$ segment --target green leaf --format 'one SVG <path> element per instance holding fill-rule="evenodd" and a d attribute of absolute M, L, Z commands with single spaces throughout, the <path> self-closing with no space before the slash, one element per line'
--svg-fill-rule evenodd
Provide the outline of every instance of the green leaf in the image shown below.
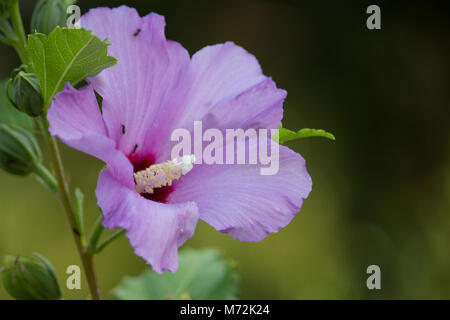
<path fill-rule="evenodd" d="M 161 275 L 148 271 L 137 277 L 125 277 L 120 284 L 114 291 L 115 296 L 123 300 L 147 300 L 170 299 L 192 299 L 196 300 L 203 299 L 207 300 L 216 299 L 237 299 L 238 280 L 234 265 L 232 263 L 224 261 L 218 251 L 213 249 L 205 249 L 201 250 L 185 249 L 179 255 L 179 270 L 175 273 L 165 272 Z"/>
<path fill-rule="evenodd" d="M 273 140 L 279 142 L 277 143 L 283 144 L 288 141 L 302 138 L 311 137 L 322 137 L 330 139 L 335 140 L 334 135 L 325 131 L 321 129 L 315 129 L 303 128 L 296 132 L 284 128 L 280 125 L 278 133 L 274 135 Z"/>
<path fill-rule="evenodd" d="M 98 244 L 96 248 L 94 253 L 97 254 L 99 253 L 115 240 L 117 239 L 126 233 L 126 230 L 122 229 L 120 230 L 119 230 L 114 233 L 104 241 L 100 244 Z"/>
<path fill-rule="evenodd" d="M 11 103 L 7 97 L 7 81 L 0 81 L 0 123 L 11 125 L 16 125 L 23 129 L 24 129 L 30 132 L 34 132 L 33 120 L 27 115 L 17 110 Z"/>
<path fill-rule="evenodd" d="M 29 36 L 28 43 L 26 49 L 30 59 L 34 72 L 39 80 L 44 101 L 44 105 L 48 108 L 51 100 L 57 92 L 62 90 L 66 82 L 70 82 L 74 86 L 85 78 L 95 76 L 103 70 L 116 64 L 118 59 L 107 55 L 107 47 L 110 43 L 106 40 L 102 41 L 91 32 L 84 29 L 71 29 L 56 27 L 48 36 L 43 34 L 37 33 Z"/>

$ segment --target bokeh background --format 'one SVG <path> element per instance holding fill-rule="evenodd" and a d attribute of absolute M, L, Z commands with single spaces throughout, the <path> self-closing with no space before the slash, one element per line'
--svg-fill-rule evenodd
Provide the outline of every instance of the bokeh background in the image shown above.
<path fill-rule="evenodd" d="M 241 281 L 240 297 L 249 299 L 309 299 L 324 298 L 371 299 L 450 298 L 450 98 L 449 59 L 450 11 L 445 1 L 151 1 L 85 1 L 78 1 L 83 13 L 95 6 L 117 6 L 123 3 L 137 8 L 142 15 L 154 11 L 166 16 L 168 38 L 181 42 L 192 54 L 204 46 L 231 40 L 244 47 L 258 58 L 266 75 L 272 76 L 278 86 L 288 91 L 283 122 L 286 128 L 297 129 L 304 127 L 322 128 L 334 133 L 338 139 L 334 142 L 317 138 L 304 139 L 287 144 L 305 157 L 313 182 L 313 190 L 300 212 L 287 227 L 258 243 L 242 243 L 217 232 L 205 223 L 199 222 L 195 235 L 186 245 L 193 248 L 215 247 L 237 263 Z M 18 178 L 0 171 L 0 254 L 30 254 L 37 250 L 51 260 L 62 279 L 66 279 L 65 270 L 69 264 L 80 264 L 63 212 L 55 197 L 30 178 Z M 111 291 L 125 275 L 137 275 L 149 267 L 132 250 L 125 236 L 107 248 L 95 261 L 105 297 L 113 298 Z M 89 156 L 62 146 L 64 159 L 73 186 L 80 186 L 86 194 L 86 221 L 91 224 L 99 214 L 94 193 L 98 173 L 104 164 Z M 13 50 L 0 44 L 0 78 L 4 80 L 19 62 Z M 366 8 L 370 3 L 381 6 L 382 30 L 371 31 L 366 28 Z M 382 290 L 366 289 L 366 267 L 372 264 L 380 265 L 382 273 Z M 21 0 L 24 19 L 28 24 L 35 1 Z M 82 291 L 65 291 L 66 298 L 84 298 L 88 294 L 84 282 Z M 0 285 L 0 298 L 9 298 Z"/>

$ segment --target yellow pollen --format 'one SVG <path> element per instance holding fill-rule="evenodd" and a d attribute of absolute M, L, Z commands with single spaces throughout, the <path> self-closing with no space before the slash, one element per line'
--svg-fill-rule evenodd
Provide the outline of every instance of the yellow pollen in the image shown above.
<path fill-rule="evenodd" d="M 152 194 L 155 188 L 166 186 L 171 186 L 173 180 L 178 179 L 183 175 L 188 173 L 193 168 L 193 164 L 195 160 L 195 155 L 185 155 L 180 159 L 176 159 L 161 163 L 152 165 L 146 169 L 134 173 L 135 186 L 134 191 L 140 194 L 145 193 Z"/>

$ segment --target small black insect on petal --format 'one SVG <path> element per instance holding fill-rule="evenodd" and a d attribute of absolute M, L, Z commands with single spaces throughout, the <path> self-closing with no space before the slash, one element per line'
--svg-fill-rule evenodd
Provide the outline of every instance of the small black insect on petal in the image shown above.
<path fill-rule="evenodd" d="M 125 134 L 126 132 L 126 127 L 123 123 L 121 126 L 121 130 L 122 134 Z"/>
<path fill-rule="evenodd" d="M 135 37 L 139 35 L 141 31 L 141 30 L 139 27 L 133 35 Z"/>
<path fill-rule="evenodd" d="M 134 148 L 132 153 L 135 154 L 137 150 L 138 146 L 138 144 L 135 144 Z"/>

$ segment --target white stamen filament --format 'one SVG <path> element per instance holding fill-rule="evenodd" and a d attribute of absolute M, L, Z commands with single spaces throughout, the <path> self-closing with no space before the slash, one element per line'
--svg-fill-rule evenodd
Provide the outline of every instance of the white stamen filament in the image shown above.
<path fill-rule="evenodd" d="M 152 165 L 146 169 L 134 173 L 135 185 L 134 191 L 138 193 L 147 193 L 152 194 L 155 188 L 166 186 L 171 186 L 173 180 L 178 179 L 183 175 L 187 174 L 191 170 L 192 170 L 195 159 L 195 155 L 185 155 L 180 159 L 176 159 L 161 163 Z"/>

